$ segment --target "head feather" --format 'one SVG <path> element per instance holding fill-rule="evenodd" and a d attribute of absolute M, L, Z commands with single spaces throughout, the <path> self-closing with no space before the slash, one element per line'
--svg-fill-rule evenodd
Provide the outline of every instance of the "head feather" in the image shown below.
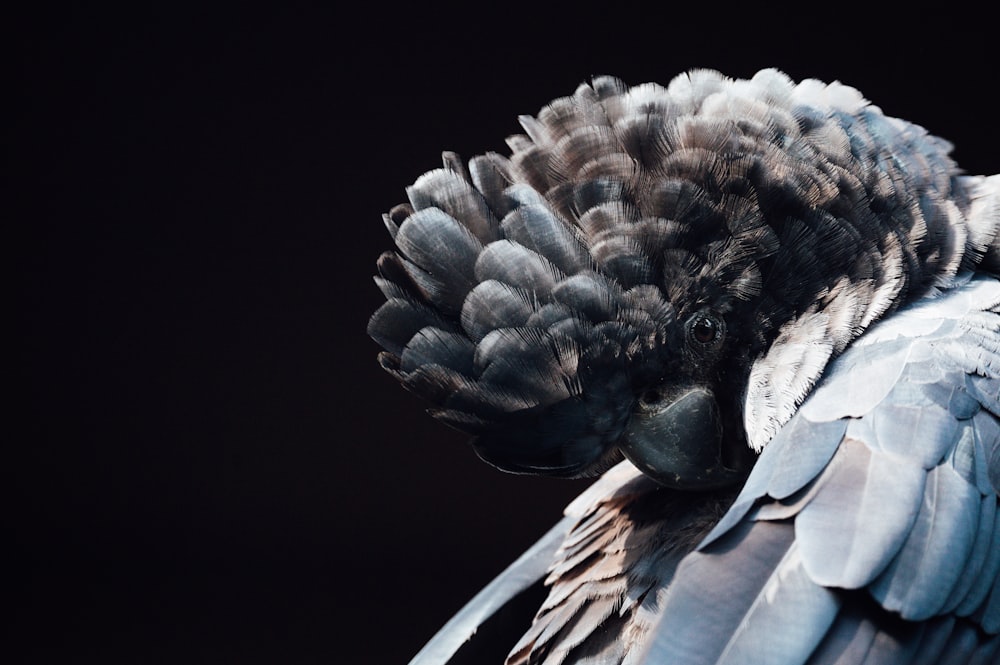
<path fill-rule="evenodd" d="M 666 87 L 652 83 L 632 87 L 604 75 L 520 121 L 525 133 L 508 138 L 510 158 L 492 152 L 465 163 L 446 152 L 444 168 L 423 175 L 407 191 L 410 204 L 396 207 L 385 218 L 398 251 L 379 260 L 380 286 L 389 299 L 370 321 L 369 332 L 388 352 L 382 363 L 406 385 L 432 400 L 444 421 L 477 434 L 476 448 L 489 460 L 495 450 L 520 450 L 529 459 L 559 463 L 576 474 L 601 463 L 626 424 L 637 390 L 663 377 L 675 348 L 677 322 L 703 306 L 721 313 L 739 337 L 745 384 L 732 387 L 754 404 L 743 414 L 749 443 L 760 449 L 806 394 L 827 362 L 870 324 L 906 301 L 947 285 L 960 269 L 1000 265 L 997 180 L 962 176 L 948 155 L 951 146 L 915 125 L 887 117 L 852 87 L 809 80 L 796 84 L 776 70 L 763 70 L 749 80 L 733 80 L 711 70 L 695 70 L 674 78 Z"/>

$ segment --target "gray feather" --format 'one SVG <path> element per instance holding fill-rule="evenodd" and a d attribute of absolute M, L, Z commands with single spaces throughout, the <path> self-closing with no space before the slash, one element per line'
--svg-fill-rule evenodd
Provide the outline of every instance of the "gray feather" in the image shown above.
<path fill-rule="evenodd" d="M 921 501 L 927 474 L 921 466 L 903 458 L 893 457 L 873 451 L 852 439 L 846 439 L 825 474 L 817 481 L 824 485 L 796 518 L 796 532 L 807 570 L 817 582 L 826 586 L 854 589 L 867 585 L 893 558 L 908 535 Z"/>
<path fill-rule="evenodd" d="M 472 374 L 474 348 L 471 342 L 462 335 L 428 326 L 413 336 L 401 355 L 400 370 L 404 372 L 412 372 L 423 366 L 437 365 L 449 368 L 467 376 Z"/>
<path fill-rule="evenodd" d="M 482 193 L 478 190 L 461 175 L 452 170 L 441 169 L 429 172 L 417 180 L 407 191 L 412 207 L 417 211 L 434 208 L 439 209 L 452 218 L 461 221 L 465 228 L 484 245 L 500 237 L 497 218 L 489 206 Z"/>
<path fill-rule="evenodd" d="M 500 240 L 487 246 L 479 256 L 475 264 L 475 276 L 478 281 L 496 280 L 520 288 L 541 298 L 547 298 L 556 283 L 564 278 L 564 274 L 545 257 L 517 243 L 507 240 Z"/>
<path fill-rule="evenodd" d="M 913 621 L 925 620 L 941 612 L 963 569 L 968 565 L 978 529 L 981 496 L 976 489 L 945 465 L 934 469 L 928 474 L 919 513 L 906 541 L 892 563 L 871 586 L 871 593 L 887 609 L 897 612 L 905 619 Z"/>
<path fill-rule="evenodd" d="M 960 575 L 942 609 L 943 613 L 955 612 L 960 604 L 969 596 L 974 584 L 982 577 L 988 579 L 997 577 L 996 572 L 992 572 L 986 567 L 987 559 L 991 546 L 995 547 L 997 500 L 994 495 L 986 495 L 981 497 L 978 522 L 975 534 L 975 540 L 972 550 L 964 566 L 959 567 Z"/>
<path fill-rule="evenodd" d="M 506 237 L 544 256 L 563 272 L 571 275 L 588 269 L 592 261 L 586 247 L 571 227 L 562 222 L 535 191 L 523 185 L 510 187 L 506 194 L 518 204 L 502 221 L 502 227 Z"/>
<path fill-rule="evenodd" d="M 468 337 L 476 343 L 481 342 L 486 335 L 499 328 L 517 327 L 524 326 L 536 311 L 536 304 L 533 296 L 530 292 L 496 280 L 487 280 L 479 283 L 468 295 L 463 305 L 461 316 L 461 327 Z"/>
<path fill-rule="evenodd" d="M 410 662 L 409 665 L 434 665 L 447 662 L 465 642 L 471 639 L 480 625 L 513 598 L 539 580 L 544 575 L 548 562 L 572 524 L 572 518 L 564 518 L 480 592 L 435 635 Z"/>
<path fill-rule="evenodd" d="M 504 193 L 513 180 L 508 161 L 496 153 L 488 153 L 483 155 L 472 158 L 469 163 L 470 177 L 475 187 L 482 195 L 487 204 L 497 218 L 502 219 L 512 207 L 512 203 Z"/>
<path fill-rule="evenodd" d="M 987 556 L 976 582 L 969 590 L 967 595 L 955 609 L 955 613 L 959 616 L 969 616 L 986 603 L 991 592 L 1000 580 L 1000 509 L 994 509 L 992 530 L 987 522 L 983 527 L 990 530 L 990 543 L 987 549 Z M 989 580 L 995 580 L 992 586 Z"/>
<path fill-rule="evenodd" d="M 839 602 L 833 593 L 810 580 L 803 570 L 794 543 L 794 534 L 790 525 L 760 522 L 751 526 L 745 525 L 731 532 L 707 551 L 694 553 L 685 559 L 667 596 L 659 627 L 644 656 L 644 663 L 678 662 L 692 665 L 706 663 L 798 663 L 804 661 L 823 637 L 837 613 Z M 787 625 L 780 633 L 759 629 L 769 625 Z M 703 584 L 708 579 L 715 580 L 712 584 Z M 704 639 L 713 634 L 718 639 Z"/>
<path fill-rule="evenodd" d="M 398 248 L 414 263 L 440 280 L 448 281 L 450 287 L 465 286 L 462 296 L 474 282 L 474 266 L 483 246 L 470 231 L 451 216 L 434 207 L 414 213 L 401 227 L 397 239 Z"/>

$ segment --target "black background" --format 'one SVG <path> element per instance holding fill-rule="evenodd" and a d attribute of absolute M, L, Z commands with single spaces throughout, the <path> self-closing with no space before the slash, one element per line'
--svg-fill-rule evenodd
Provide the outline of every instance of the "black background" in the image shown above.
<path fill-rule="evenodd" d="M 707 6 L 702 14 L 608 4 L 598 14 L 570 5 L 545 15 L 529 5 L 391 8 L 382 4 L 221 13 L 163 3 L 154 9 L 101 11 L 86 8 L 5 17 L 13 76 L 6 77 L 4 139 L 5 252 L 14 268 L 12 366 L 5 472 L 15 496 L 6 505 L 13 625 L 25 662 L 186 663 L 404 663 L 458 607 L 556 520 L 563 505 L 587 483 L 507 476 L 480 463 L 456 434 L 423 414 L 424 405 L 380 371 L 364 325 L 382 299 L 371 280 L 376 257 L 390 245 L 380 218 L 420 173 L 440 165 L 440 150 L 505 152 L 504 137 L 519 130 L 516 120 L 595 74 L 612 73 L 631 83 L 668 80 L 690 67 L 711 67 L 739 77 L 776 65 L 794 78 L 839 79 L 858 87 L 887 113 L 912 120 L 955 142 L 958 162 L 973 173 L 997 172 L 995 25 L 982 16 L 878 17 L 862 6 L 801 7 L 792 12 Z"/>

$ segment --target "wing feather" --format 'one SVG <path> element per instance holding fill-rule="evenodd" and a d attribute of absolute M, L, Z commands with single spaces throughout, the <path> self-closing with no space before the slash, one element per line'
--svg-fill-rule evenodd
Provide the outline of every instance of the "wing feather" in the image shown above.
<path fill-rule="evenodd" d="M 992 325 L 992 336 L 1000 339 L 1000 316 L 990 310 L 1000 288 L 996 280 L 982 277 L 929 302 L 923 302 L 888 319 L 835 361 L 813 393 L 763 451 L 734 506 L 677 570 L 645 662 L 720 663 L 727 648 L 747 662 L 765 662 L 774 647 L 791 663 L 909 663 L 921 653 L 965 654 L 955 662 L 973 662 L 993 656 L 1000 643 L 1000 525 L 993 453 L 1000 444 L 1000 426 L 994 402 L 1000 379 L 986 364 L 972 368 L 963 356 L 963 345 L 978 345 L 983 331 Z M 811 606 L 812 622 L 789 631 L 789 619 L 755 601 L 765 586 L 754 563 L 774 574 L 772 597 L 793 598 L 806 581 L 838 599 L 834 618 Z M 810 655 L 773 644 L 785 632 L 808 636 L 816 650 Z M 740 631 L 750 625 L 770 639 L 765 643 L 741 642 Z M 704 635 L 714 635 L 732 646 L 713 651 Z M 789 571 L 790 551 L 795 553 L 799 567 Z M 726 577 L 728 570 L 739 570 L 740 580 Z M 993 317 L 984 326 L 979 319 L 984 312 Z M 756 530 L 764 523 L 773 526 L 769 532 Z M 963 325 L 971 313 L 975 326 Z M 721 587 L 725 598 L 711 595 Z"/>
<path fill-rule="evenodd" d="M 947 466 L 938 466 L 927 475 L 920 511 L 906 541 L 891 564 L 871 586 L 872 595 L 887 609 L 897 612 L 906 620 L 919 621 L 928 619 L 942 611 L 963 570 L 970 565 L 970 559 L 978 530 L 981 496 L 977 490 Z"/>
<path fill-rule="evenodd" d="M 679 568 L 667 596 L 660 626 L 669 625 L 671 630 L 658 630 L 647 646 L 643 663 L 683 663 L 693 665 L 716 663 L 768 663 L 779 664 L 803 662 L 823 637 L 836 616 L 840 602 L 834 593 L 813 582 L 803 569 L 792 526 L 787 523 L 765 522 L 745 522 L 708 548 L 688 556 Z M 780 631 L 772 630 L 777 625 L 783 626 Z"/>
<path fill-rule="evenodd" d="M 574 521 L 570 516 L 562 520 L 480 592 L 450 620 L 440 630 L 411 661 L 408 665 L 437 665 L 448 662 L 463 645 L 471 639 L 481 625 L 515 597 L 541 579 L 544 575 L 549 562 Z"/>
<path fill-rule="evenodd" d="M 867 585 L 891 561 L 905 541 L 919 509 L 927 473 L 921 466 L 907 459 L 872 451 L 855 439 L 845 439 L 835 458 L 819 481 L 823 486 L 797 516 L 795 523 L 796 534 L 801 544 L 806 568 L 817 582 L 829 586 L 853 589 Z"/>

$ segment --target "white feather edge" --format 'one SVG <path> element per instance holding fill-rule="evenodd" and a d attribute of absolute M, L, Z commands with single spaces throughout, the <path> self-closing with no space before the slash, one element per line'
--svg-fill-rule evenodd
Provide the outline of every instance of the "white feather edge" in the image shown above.
<path fill-rule="evenodd" d="M 754 363 L 751 369 L 745 400 L 744 423 L 749 443 L 756 452 L 760 452 L 776 433 L 778 429 L 788 421 L 818 379 L 834 351 L 834 344 L 829 332 L 830 317 L 824 311 L 811 311 L 781 327 L 778 335 L 768 352 Z"/>
<path fill-rule="evenodd" d="M 988 248 L 1000 246 L 1000 174 L 989 176 L 964 176 L 973 182 L 971 203 L 966 215 L 968 238 L 968 243 L 976 252 L 985 252 Z"/>

